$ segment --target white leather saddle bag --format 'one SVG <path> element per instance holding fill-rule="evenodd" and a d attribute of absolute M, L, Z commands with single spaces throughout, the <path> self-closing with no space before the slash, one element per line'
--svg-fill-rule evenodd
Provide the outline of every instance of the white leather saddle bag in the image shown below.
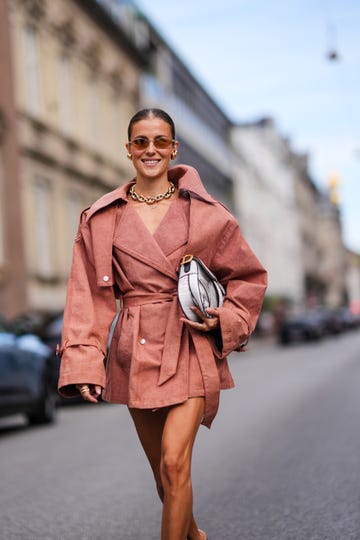
<path fill-rule="evenodd" d="M 190 320 L 197 322 L 201 319 L 191 310 L 191 306 L 195 306 L 207 317 L 211 317 L 206 310 L 211 307 L 212 308 L 220 307 L 223 303 L 225 295 L 225 290 L 216 277 L 203 262 L 202 260 L 195 256 L 187 254 L 181 259 L 179 272 L 178 291 L 178 296 L 180 305 L 185 316 Z"/>

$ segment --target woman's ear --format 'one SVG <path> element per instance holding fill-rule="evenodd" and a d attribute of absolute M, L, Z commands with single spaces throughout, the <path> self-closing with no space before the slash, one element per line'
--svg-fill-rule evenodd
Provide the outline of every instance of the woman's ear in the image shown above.
<path fill-rule="evenodd" d="M 173 149 L 171 153 L 171 159 L 173 160 L 177 157 L 178 151 L 179 142 L 176 140 L 173 145 Z"/>

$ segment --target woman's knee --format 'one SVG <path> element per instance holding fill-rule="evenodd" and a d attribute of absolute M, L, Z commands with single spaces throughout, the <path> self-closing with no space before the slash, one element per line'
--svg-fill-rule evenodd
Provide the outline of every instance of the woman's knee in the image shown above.
<path fill-rule="evenodd" d="M 189 482 L 190 480 L 190 461 L 189 456 L 172 451 L 171 450 L 162 452 L 160 467 L 160 472 L 163 486 L 179 487 Z"/>

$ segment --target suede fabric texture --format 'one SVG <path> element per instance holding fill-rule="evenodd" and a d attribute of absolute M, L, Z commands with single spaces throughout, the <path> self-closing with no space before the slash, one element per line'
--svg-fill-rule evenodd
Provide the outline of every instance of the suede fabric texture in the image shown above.
<path fill-rule="evenodd" d="M 218 408 L 220 390 L 234 387 L 226 357 L 234 350 L 241 350 L 254 329 L 259 315 L 267 283 L 267 273 L 242 236 L 238 223 L 226 208 L 207 193 L 196 170 L 188 166 L 180 165 L 169 170 L 169 177 L 179 189 L 179 198 L 173 202 L 158 229 L 152 236 L 134 209 L 128 204 L 126 195 L 131 182 L 107 194 L 82 213 L 78 233 L 76 237 L 64 315 L 62 338 L 59 354 L 61 358 L 59 385 L 59 392 L 66 397 L 78 394 L 75 384 L 85 383 L 98 384 L 104 388 L 103 397 L 106 401 L 126 404 L 130 407 L 153 409 L 182 402 L 196 395 L 205 395 L 205 411 L 202 423 L 210 428 Z M 176 295 L 179 261 L 186 252 L 199 256 L 218 278 L 226 289 L 225 302 L 219 310 L 220 328 L 214 332 L 205 333 L 189 329 L 180 319 L 183 315 Z M 110 328 L 117 314 L 116 298 L 120 300 L 121 310 L 107 351 Z"/>

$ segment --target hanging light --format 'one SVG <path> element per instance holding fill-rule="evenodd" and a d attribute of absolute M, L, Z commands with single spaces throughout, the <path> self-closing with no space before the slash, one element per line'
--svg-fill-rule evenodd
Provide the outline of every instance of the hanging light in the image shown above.
<path fill-rule="evenodd" d="M 327 27 L 328 38 L 329 46 L 326 55 L 327 60 L 331 62 L 339 61 L 340 60 L 340 56 L 337 49 L 336 44 L 336 29 L 334 24 L 329 23 Z"/>

